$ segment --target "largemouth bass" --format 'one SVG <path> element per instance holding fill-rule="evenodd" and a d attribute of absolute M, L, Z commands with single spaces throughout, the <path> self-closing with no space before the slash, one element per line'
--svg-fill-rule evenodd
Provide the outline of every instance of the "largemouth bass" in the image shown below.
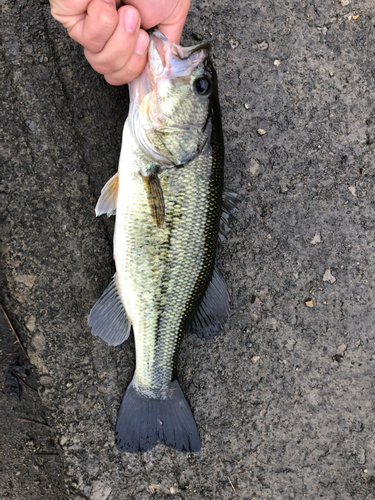
<path fill-rule="evenodd" d="M 133 452 L 150 450 L 158 441 L 168 446 L 184 451 L 199 451 L 200 439 L 193 415 L 176 379 L 176 358 L 183 331 L 194 332 L 201 337 L 212 338 L 222 327 L 229 314 L 230 308 L 227 286 L 216 265 L 215 254 L 220 228 L 226 226 L 237 199 L 233 192 L 223 196 L 223 142 L 216 76 L 209 54 L 209 45 L 205 43 L 187 49 L 171 43 L 156 29 L 150 36 L 147 65 L 143 73 L 129 85 L 130 97 L 129 114 L 125 124 L 118 172 L 104 187 L 96 208 L 96 215 L 116 213 L 114 241 L 115 276 L 91 311 L 88 322 L 92 333 L 114 347 L 128 338 L 132 325 L 134 333 L 136 352 L 136 367 L 133 379 L 127 389 L 120 408 L 116 428 L 116 445 L 119 450 Z"/>

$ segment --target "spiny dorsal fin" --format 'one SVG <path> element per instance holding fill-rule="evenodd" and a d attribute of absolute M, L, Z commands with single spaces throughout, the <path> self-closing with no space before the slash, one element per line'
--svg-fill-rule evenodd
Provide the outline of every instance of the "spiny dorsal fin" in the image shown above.
<path fill-rule="evenodd" d="M 150 208 L 151 214 L 154 220 L 158 227 L 162 227 L 164 220 L 165 213 L 165 209 L 163 193 L 157 173 L 152 172 L 146 176 L 141 175 L 146 188 L 147 195 L 148 201 Z"/>
<path fill-rule="evenodd" d="M 100 338 L 111 346 L 116 346 L 122 343 L 129 337 L 131 325 L 123 305 L 117 291 L 115 274 L 110 283 L 91 310 L 88 320 L 88 324 L 93 335 Z"/>
<path fill-rule="evenodd" d="M 218 268 L 216 262 L 215 264 L 212 277 L 201 302 L 195 314 L 187 325 L 185 330 L 190 333 L 195 333 L 201 338 L 212 338 L 219 333 L 230 313 L 230 302 L 229 295 L 226 283 Z"/>
<path fill-rule="evenodd" d="M 118 188 L 119 181 L 118 180 L 118 171 L 105 185 L 103 188 L 95 209 L 96 217 L 106 213 L 108 218 L 115 213 L 117 204 Z"/>

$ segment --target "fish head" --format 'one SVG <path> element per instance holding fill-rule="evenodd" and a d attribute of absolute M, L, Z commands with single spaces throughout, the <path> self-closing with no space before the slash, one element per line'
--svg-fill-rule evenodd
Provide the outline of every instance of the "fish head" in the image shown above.
<path fill-rule="evenodd" d="M 131 130 L 141 149 L 156 162 L 162 166 L 184 165 L 211 146 L 214 135 L 221 137 L 221 124 L 216 75 L 210 56 L 210 47 L 207 42 L 191 47 L 183 47 L 170 42 L 159 30 L 151 32 L 148 53 L 148 61 L 142 74 L 129 85 L 131 101 L 129 115 Z"/>

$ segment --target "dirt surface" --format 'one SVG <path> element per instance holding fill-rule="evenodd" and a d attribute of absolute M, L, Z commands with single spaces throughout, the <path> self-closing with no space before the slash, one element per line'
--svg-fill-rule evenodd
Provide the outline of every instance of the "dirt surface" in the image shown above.
<path fill-rule="evenodd" d="M 185 454 L 160 446 L 143 455 L 121 454 L 115 449 L 113 435 L 118 408 L 134 368 L 134 340 L 114 349 L 91 337 L 86 325 L 89 311 L 113 274 L 112 249 L 113 220 L 95 219 L 94 207 L 103 184 L 116 172 L 123 124 L 127 114 L 128 96 L 126 87 L 112 88 L 86 63 L 81 50 L 51 17 L 46 2 L 6 0 L 3 6 L 4 142 L 2 153 L 2 229 L 6 281 L 3 287 L 3 305 L 39 373 L 25 383 L 38 388 L 44 409 L 33 391 L 24 387 L 20 402 L 4 388 L 5 374 L 10 366 L 22 365 L 21 352 L 8 356 L 16 347 L 9 331 L 0 356 L 8 358 L 3 371 L 0 420 L 1 462 L 0 498 L 120 500 L 131 499 L 277 499 L 375 500 L 374 376 L 375 358 L 374 256 L 375 252 L 375 9 L 373 1 L 276 0 L 193 2 L 182 41 L 188 46 L 202 39 L 211 41 L 219 80 L 226 150 L 226 186 L 241 194 L 242 202 L 234 226 L 218 258 L 230 289 L 233 312 L 223 331 L 211 342 L 191 336 L 183 338 L 179 359 L 179 380 L 193 410 L 203 444 L 199 454 Z M 50 427 L 18 421 L 29 410 L 29 419 L 47 423 Z M 37 459 L 37 453 L 52 452 L 54 462 Z M 63 467 L 66 489 L 58 475 Z M 37 469 L 27 453 L 40 463 Z"/>
<path fill-rule="evenodd" d="M 2 390 L 0 394 L 0 499 L 40 499 L 43 491 L 43 498 L 66 500 L 64 478 L 64 473 L 60 450 L 56 443 L 56 437 L 48 411 L 43 405 L 37 391 L 38 383 L 36 370 L 31 366 L 30 362 L 18 343 L 5 315 L 4 310 L 0 309 L 0 371 Z M 20 326 L 15 320 L 18 331 Z"/>

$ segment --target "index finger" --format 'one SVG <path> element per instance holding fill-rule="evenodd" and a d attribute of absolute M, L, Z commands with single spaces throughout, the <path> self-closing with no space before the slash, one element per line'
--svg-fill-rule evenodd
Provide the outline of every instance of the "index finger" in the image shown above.
<path fill-rule="evenodd" d="M 112 34 L 116 27 L 118 22 L 118 18 L 116 4 L 116 0 L 67 0 L 63 1 L 51 0 L 51 13 L 55 19 L 62 23 L 67 30 L 70 36 L 79 43 L 93 52 L 99 52 L 103 47 Z"/>
<path fill-rule="evenodd" d="M 64 25 L 67 29 L 68 27 L 67 25 L 72 17 L 78 16 L 86 13 L 88 5 L 90 2 L 90 0 L 54 0 L 50 0 L 51 9 L 51 13 L 53 17 Z"/>
<path fill-rule="evenodd" d="M 116 28 L 118 21 L 118 17 L 115 0 L 91 0 L 87 7 L 87 13 L 84 19 L 82 19 L 70 29 L 68 28 L 69 35 L 75 40 L 86 48 L 93 52 L 100 52 Z"/>

